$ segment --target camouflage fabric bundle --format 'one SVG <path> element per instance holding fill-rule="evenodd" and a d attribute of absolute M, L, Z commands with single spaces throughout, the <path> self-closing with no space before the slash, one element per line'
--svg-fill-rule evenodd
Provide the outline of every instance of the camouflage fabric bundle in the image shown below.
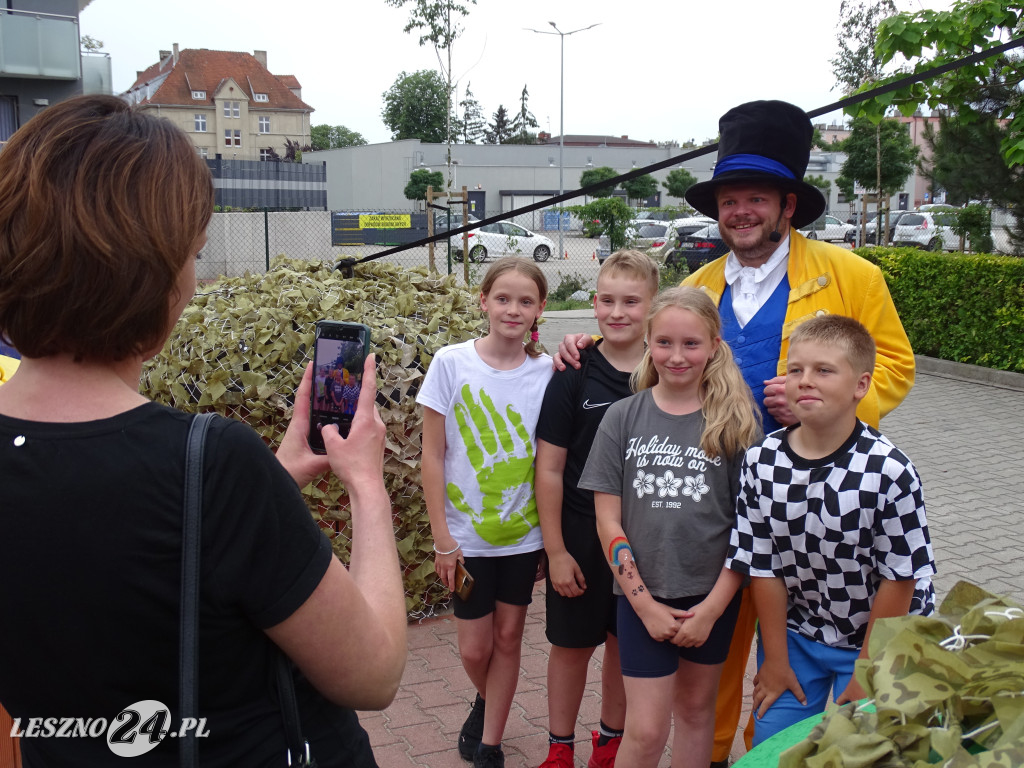
<path fill-rule="evenodd" d="M 874 706 L 848 704 L 832 710 L 807 739 L 780 755 L 779 768 L 922 768 L 939 764 L 945 768 L 1016 768 L 1024 765 L 1024 610 L 1018 603 L 990 594 L 966 582 L 959 582 L 942 604 L 938 614 L 931 617 L 910 616 L 877 621 L 872 631 L 869 645 L 870 659 L 857 661 L 856 675 Z"/>
<path fill-rule="evenodd" d="M 355 278 L 346 279 L 329 264 L 278 257 L 268 273 L 221 279 L 200 289 L 181 316 L 164 350 L 144 367 L 141 391 L 152 399 L 190 412 L 213 411 L 248 423 L 275 449 L 290 419 L 293 395 L 312 351 L 315 321 L 325 319 L 366 323 L 372 330 L 372 350 L 378 355 L 378 406 L 387 429 L 385 482 L 393 504 L 396 535 L 404 572 L 407 610 L 412 618 L 426 616 L 451 598 L 434 576 L 431 536 L 420 476 L 422 418 L 413 401 L 429 361 L 440 347 L 481 335 L 484 322 L 476 294 L 458 285 L 454 277 L 374 262 L 356 267 Z M 341 483 L 332 475 L 302 490 L 313 517 L 331 538 L 333 549 L 347 563 L 350 540 L 348 495 Z"/>

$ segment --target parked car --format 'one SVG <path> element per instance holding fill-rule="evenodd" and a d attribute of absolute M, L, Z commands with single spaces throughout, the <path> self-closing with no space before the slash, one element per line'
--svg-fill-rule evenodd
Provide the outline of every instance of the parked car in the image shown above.
<path fill-rule="evenodd" d="M 890 211 L 889 218 L 889 234 L 886 242 L 890 244 L 894 241 L 896 227 L 898 223 L 903 216 L 917 212 L 915 211 Z M 877 219 L 866 225 L 866 232 L 865 236 L 867 244 L 877 244 Z"/>
<path fill-rule="evenodd" d="M 487 260 L 489 256 L 509 254 L 516 255 L 532 255 L 535 261 L 542 262 L 549 259 L 554 249 L 554 242 L 542 235 L 537 234 L 518 225 L 506 221 L 489 224 L 468 233 L 468 257 L 470 261 L 481 262 Z M 450 239 L 456 260 L 462 260 L 462 235 L 455 235 Z"/>
<path fill-rule="evenodd" d="M 632 241 L 632 247 L 645 253 L 660 264 L 664 263 L 667 254 L 674 246 L 677 241 L 673 227 L 667 222 L 641 225 Z"/>
<path fill-rule="evenodd" d="M 666 264 L 672 267 L 685 261 L 691 274 L 705 264 L 729 252 L 729 247 L 721 238 L 718 224 L 714 223 L 692 233 L 681 237 L 678 248 L 669 253 L 666 259 Z"/>
<path fill-rule="evenodd" d="M 920 211 L 908 213 L 900 218 L 893 237 L 893 244 L 899 246 L 915 246 L 932 251 L 939 250 L 954 251 L 960 249 L 960 236 L 953 231 L 952 226 L 955 222 L 955 213 L 947 211 Z"/>
<path fill-rule="evenodd" d="M 853 225 L 843 222 L 831 215 L 824 215 L 797 231 L 810 239 L 815 239 L 827 241 L 844 241 L 849 233 L 856 229 Z"/>
<path fill-rule="evenodd" d="M 448 213 L 435 213 L 434 220 L 434 233 L 440 233 L 449 229 L 448 224 Z M 451 229 L 456 229 L 463 226 L 462 213 L 453 210 L 451 214 Z M 480 220 L 470 214 L 467 218 L 468 223 L 474 223 Z"/>

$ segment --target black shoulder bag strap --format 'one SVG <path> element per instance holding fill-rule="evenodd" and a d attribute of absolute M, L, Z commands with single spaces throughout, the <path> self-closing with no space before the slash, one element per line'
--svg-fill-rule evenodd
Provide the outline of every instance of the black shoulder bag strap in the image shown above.
<path fill-rule="evenodd" d="M 197 663 L 199 573 L 203 458 L 205 439 L 213 414 L 207 413 L 195 416 L 190 425 L 186 450 L 183 525 L 179 667 L 179 716 L 182 723 L 188 718 L 195 722 L 198 711 Z M 194 726 L 179 741 L 179 755 L 181 768 L 195 768 L 198 763 L 195 730 Z"/>
<path fill-rule="evenodd" d="M 187 438 L 183 524 L 179 678 L 180 716 L 182 723 L 186 717 L 196 721 L 198 712 L 197 659 L 199 575 L 201 542 L 202 473 L 205 438 L 214 414 L 198 414 L 192 421 Z M 287 746 L 286 765 L 315 767 L 315 761 L 311 759 L 308 743 L 302 738 L 291 664 L 283 653 L 278 652 L 277 681 Z M 180 741 L 179 752 L 181 768 L 194 768 L 198 765 L 196 731 L 193 726 Z"/>

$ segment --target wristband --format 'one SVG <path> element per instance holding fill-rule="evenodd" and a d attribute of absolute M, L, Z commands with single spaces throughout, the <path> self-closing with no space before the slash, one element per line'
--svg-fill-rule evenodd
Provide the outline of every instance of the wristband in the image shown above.
<path fill-rule="evenodd" d="M 445 556 L 453 554 L 458 551 L 461 547 L 461 545 L 457 543 L 455 547 L 448 551 L 442 551 L 438 550 L 435 543 L 432 545 L 434 553 L 440 555 Z"/>

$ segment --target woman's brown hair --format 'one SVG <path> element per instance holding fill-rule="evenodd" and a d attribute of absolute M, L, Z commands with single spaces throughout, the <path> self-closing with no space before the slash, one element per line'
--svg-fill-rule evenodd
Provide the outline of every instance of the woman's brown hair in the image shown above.
<path fill-rule="evenodd" d="M 185 133 L 167 120 L 133 109 L 115 96 L 90 95 L 72 98 L 45 109 L 16 132 L 0 153 L 0 333 L 27 358 L 71 354 L 75 359 L 110 363 L 150 352 L 162 345 L 169 328 L 171 305 L 180 298 L 176 282 L 213 212 L 212 177 Z"/>

